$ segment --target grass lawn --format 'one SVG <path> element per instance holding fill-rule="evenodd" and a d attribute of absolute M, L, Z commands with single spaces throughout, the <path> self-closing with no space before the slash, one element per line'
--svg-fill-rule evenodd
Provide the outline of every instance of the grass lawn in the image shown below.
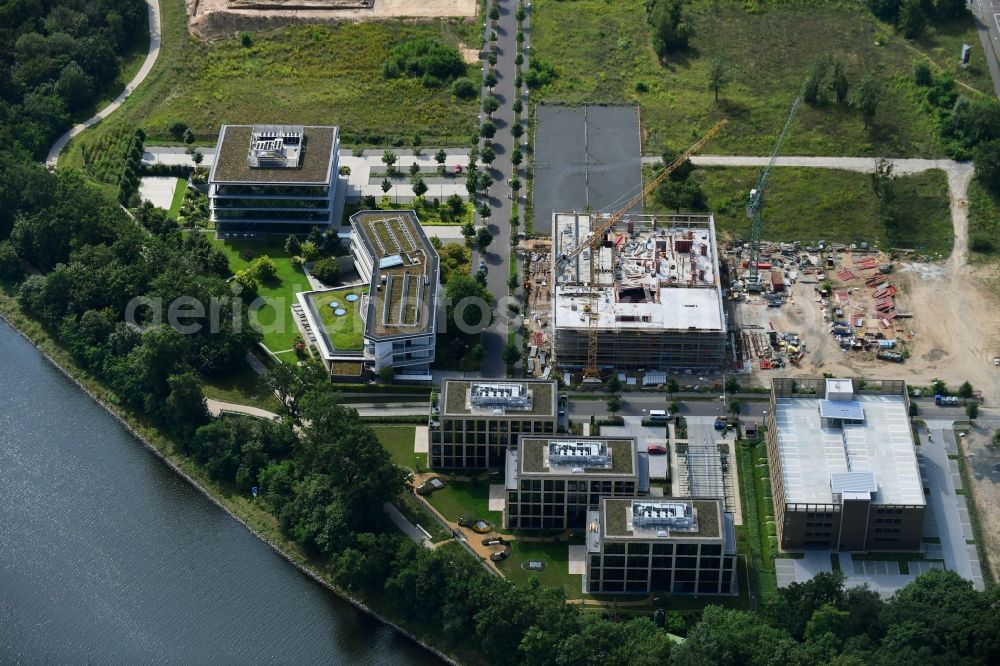
<path fill-rule="evenodd" d="M 234 273 L 247 267 L 252 260 L 265 254 L 277 263 L 278 273 L 276 280 L 260 283 L 257 294 L 265 301 L 250 306 L 250 322 L 262 331 L 264 344 L 282 360 L 293 361 L 296 357 L 292 349 L 298 330 L 292 319 L 290 308 L 295 301 L 295 293 L 311 289 L 304 273 L 292 265 L 290 257 L 284 248 L 284 239 L 279 237 L 267 240 L 213 240 L 212 243 L 228 255 L 230 269 Z M 252 258 L 248 261 L 239 256 L 242 251 L 252 252 Z"/>
<path fill-rule="evenodd" d="M 771 553 L 773 547 L 777 552 L 776 537 L 772 541 L 768 534 L 768 516 L 773 516 L 773 508 L 769 508 L 770 501 L 764 494 L 764 481 L 767 476 L 767 461 L 763 446 L 748 447 L 740 444 L 736 448 L 739 465 L 739 479 L 744 517 L 744 524 L 738 532 L 738 550 L 740 545 L 749 550 L 748 560 L 753 562 L 755 573 L 753 584 L 756 586 L 759 598 L 763 601 L 777 593 L 776 574 Z"/>
<path fill-rule="evenodd" d="M 163 45 L 153 72 L 113 117 L 75 140 L 63 159 L 68 166 L 83 166 L 79 143 L 95 144 L 118 126 L 145 128 L 149 143 L 171 139 L 168 129 L 176 120 L 189 124 L 199 143 L 214 143 L 221 124 L 264 122 L 339 124 L 348 144 L 357 134 L 370 141 L 370 134 L 407 140 L 419 133 L 425 145 L 465 145 L 477 122 L 478 100 L 458 101 L 447 85 L 437 89 L 424 88 L 417 78 L 386 80 L 381 69 L 391 48 L 401 42 L 420 37 L 432 37 L 453 45 L 469 41 L 481 32 L 479 21 L 441 20 L 413 24 L 400 21 L 350 22 L 324 26 L 296 26 L 253 34 L 253 46 L 244 48 L 237 36 L 205 44 L 188 35 L 183 0 L 161 0 Z M 480 76 L 475 66 L 470 66 L 469 74 L 474 81 Z"/>
<path fill-rule="evenodd" d="M 568 574 L 568 542 L 529 542 L 513 541 L 511 556 L 497 565 L 508 579 L 521 584 L 527 584 L 533 579 L 538 579 L 539 583 L 545 587 L 563 588 L 569 597 L 582 597 L 582 576 Z M 543 560 L 546 564 L 545 570 L 540 572 L 527 571 L 520 565 L 531 560 Z"/>
<path fill-rule="evenodd" d="M 186 179 L 178 178 L 170 208 L 167 215 L 172 219 L 176 220 L 177 219 L 183 204 L 187 187 L 187 183 Z"/>
<path fill-rule="evenodd" d="M 372 426 L 383 447 L 390 455 L 396 465 L 418 472 L 427 471 L 427 454 L 414 454 L 415 426 Z"/>
<path fill-rule="evenodd" d="M 989 94 L 991 89 L 971 15 L 945 27 L 930 26 L 927 37 L 910 43 L 879 22 L 859 2 L 806 0 L 794 3 L 746 3 L 735 0 L 692 0 L 687 9 L 695 33 L 689 50 L 661 65 L 654 51 L 642 0 L 534 1 L 531 46 L 535 56 L 555 66 L 558 76 L 550 86 L 532 94 L 535 101 L 575 103 L 636 103 L 640 104 L 644 144 L 650 152 L 658 152 L 664 144 L 684 149 L 724 116 L 732 122 L 705 150 L 713 153 L 768 154 L 816 57 L 827 53 L 843 61 L 851 85 L 856 87 L 865 73 L 873 73 L 884 82 L 884 94 L 873 132 L 866 131 L 857 111 L 831 102 L 815 107 L 802 105 L 782 152 L 789 155 L 843 155 L 942 156 L 942 149 L 932 117 L 922 110 L 922 96 L 912 82 L 913 63 L 927 54 L 961 81 Z M 729 80 L 716 103 L 708 84 L 710 67 L 717 57 L 725 61 Z M 974 44 L 974 66 L 965 71 L 956 66 L 961 42 Z M 637 84 L 643 84 L 647 92 L 637 92 Z M 958 86 L 962 92 L 977 93 Z"/>
<path fill-rule="evenodd" d="M 275 396 L 261 389 L 258 383 L 259 377 L 249 365 L 243 365 L 241 369 L 222 378 L 215 378 L 203 381 L 202 388 L 205 396 L 222 401 L 258 407 L 276 413 L 280 411 L 280 403 Z"/>
<path fill-rule="evenodd" d="M 1000 198 L 988 191 L 977 179 L 973 179 L 968 190 L 969 214 L 969 247 L 971 258 L 978 260 L 993 260 L 1000 259 Z"/>
<path fill-rule="evenodd" d="M 362 301 L 360 297 L 369 291 L 368 285 L 350 288 L 333 290 L 312 295 L 310 299 L 314 305 L 325 328 L 330 341 L 337 350 L 348 351 L 358 351 L 364 348 L 364 322 L 361 316 L 360 309 Z M 338 317 L 331 305 L 335 301 L 338 305 L 337 309 L 346 309 L 346 314 Z M 359 297 L 357 301 L 349 302 L 345 298 L 350 295 L 354 295 Z"/>
<path fill-rule="evenodd" d="M 926 252 L 949 254 L 954 243 L 946 175 L 936 170 L 897 178 L 896 187 L 900 218 L 906 222 L 905 231 L 890 235 L 878 220 L 877 203 L 868 174 L 839 170 L 780 167 L 773 170 L 769 180 L 764 215 L 764 238 L 773 241 L 812 241 L 823 239 L 833 242 L 877 241 L 883 246 L 919 248 Z M 698 168 L 691 177 L 698 179 L 708 199 L 708 209 L 714 214 L 717 227 L 722 234 L 737 234 L 744 238 L 749 236 L 750 222 L 745 213 L 746 199 L 758 176 L 760 169 L 741 167 Z"/>
<path fill-rule="evenodd" d="M 502 516 L 500 512 L 489 511 L 488 506 L 490 480 L 464 481 L 449 481 L 444 488 L 432 492 L 427 498 L 430 502 L 444 517 L 453 522 L 457 522 L 460 516 L 473 517 L 486 520 L 492 523 L 494 527 L 499 529 L 502 525 Z"/>

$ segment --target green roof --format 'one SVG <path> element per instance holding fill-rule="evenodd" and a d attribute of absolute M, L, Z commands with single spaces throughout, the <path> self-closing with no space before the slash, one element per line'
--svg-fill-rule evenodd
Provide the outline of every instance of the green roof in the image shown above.
<path fill-rule="evenodd" d="M 251 168 L 247 163 L 253 125 L 224 125 L 221 131 L 210 181 L 222 183 L 250 183 L 307 184 L 322 185 L 330 183 L 334 176 L 330 173 L 332 153 L 336 144 L 337 128 L 326 126 L 307 126 L 303 128 L 303 144 L 298 166 L 293 168 L 281 167 Z"/>
<path fill-rule="evenodd" d="M 574 437 L 550 438 L 521 438 L 519 446 L 520 450 L 521 468 L 524 473 L 565 474 L 570 473 L 566 466 L 544 467 L 544 451 L 551 442 L 595 442 L 606 441 L 611 452 L 612 468 L 584 468 L 584 474 L 631 475 L 635 473 L 634 465 L 635 449 L 634 439 L 614 439 Z"/>
<path fill-rule="evenodd" d="M 476 381 L 460 380 L 445 380 L 443 390 L 444 415 L 467 415 L 497 419 L 506 419 L 515 420 L 532 417 L 555 417 L 557 410 L 555 404 L 556 393 L 554 381 L 539 381 L 498 379 L 494 380 L 485 379 Z M 495 415 L 486 410 L 473 412 L 466 405 L 467 393 L 472 383 L 518 383 L 527 384 L 532 394 L 532 404 L 530 410 L 510 410 L 501 415 Z"/>
<path fill-rule="evenodd" d="M 721 507 L 718 500 L 692 500 L 684 498 L 662 498 L 664 501 L 692 502 L 695 510 L 699 529 L 695 532 L 670 531 L 670 539 L 721 538 Z M 635 535 L 628 527 L 628 516 L 634 499 L 604 499 L 603 504 L 602 519 L 604 535 L 610 537 L 636 538 L 642 540 L 652 540 L 658 538 L 646 535 Z M 655 501 L 661 498 L 643 498 L 638 501 Z"/>

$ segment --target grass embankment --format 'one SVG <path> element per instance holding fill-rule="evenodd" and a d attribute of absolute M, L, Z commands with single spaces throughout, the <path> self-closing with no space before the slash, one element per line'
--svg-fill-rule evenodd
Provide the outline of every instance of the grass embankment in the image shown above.
<path fill-rule="evenodd" d="M 758 604 L 777 594 L 777 586 L 773 552 L 777 553 L 777 540 L 774 526 L 773 505 L 769 493 L 770 485 L 766 455 L 763 444 L 752 447 L 739 443 L 736 447 L 736 453 L 739 464 L 739 480 L 744 518 L 743 530 L 749 549 L 753 572 L 751 584 L 757 589 Z"/>
<path fill-rule="evenodd" d="M 499 568 L 508 579 L 526 585 L 536 578 L 543 587 L 563 589 L 570 598 L 582 598 L 582 575 L 568 574 L 569 544 L 582 544 L 581 539 L 573 542 L 538 542 L 516 541 L 512 544 L 511 557 L 497 564 Z M 544 561 L 545 569 L 539 572 L 526 570 L 522 565 L 530 561 Z M 636 601 L 642 597 L 633 597 Z"/>
<path fill-rule="evenodd" d="M 280 411 L 281 405 L 277 397 L 262 388 L 259 381 L 261 377 L 247 365 L 238 370 L 223 377 L 203 380 L 202 389 L 205 396 L 216 400 L 255 407 L 276 413 Z"/>
<path fill-rule="evenodd" d="M 418 473 L 428 471 L 426 454 L 418 454 L 414 452 L 415 426 L 372 426 L 383 448 L 389 453 L 394 464 Z"/>
<path fill-rule="evenodd" d="M 308 556 L 294 540 L 288 538 L 282 533 L 278 519 L 264 509 L 262 505 L 243 493 L 214 482 L 199 466 L 178 451 L 171 440 L 162 433 L 143 414 L 122 407 L 116 396 L 74 362 L 70 354 L 59 345 L 38 322 L 25 314 L 10 293 L 0 284 L 0 314 L 32 341 L 35 346 L 79 382 L 106 408 L 124 422 L 160 456 L 205 493 L 208 497 L 241 522 L 257 536 L 274 548 L 290 562 L 312 575 L 317 580 L 345 598 L 364 604 L 369 610 L 394 623 L 420 641 L 430 645 L 443 646 L 449 642 L 440 627 L 417 621 L 403 620 L 393 615 L 390 598 L 384 594 L 370 595 L 363 599 L 358 599 L 330 584 L 330 561 Z M 446 652 L 462 663 L 475 664 L 485 663 L 473 649 L 459 646 Z M 445 544 L 440 547 L 453 550 L 455 557 L 468 556 L 457 544 Z"/>
<path fill-rule="evenodd" d="M 214 143 L 221 123 L 275 122 L 340 125 L 345 135 L 361 136 L 365 142 L 377 134 L 384 141 L 421 135 L 426 145 L 466 145 L 477 119 L 478 98 L 464 102 L 455 98 L 447 85 L 437 89 L 424 88 L 417 78 L 384 79 L 381 66 L 394 45 L 414 38 L 431 37 L 456 46 L 481 32 L 475 21 L 443 20 L 413 24 L 396 21 L 294 27 L 254 34 L 251 47 L 243 47 L 237 36 L 211 43 L 199 42 L 188 34 L 183 0 L 161 0 L 163 42 L 157 63 L 147 79 L 108 121 L 82 135 L 64 152 L 63 165 L 83 166 L 80 143 L 96 144 L 120 127 L 144 127 L 149 141 L 170 141 L 169 127 L 178 120 L 189 124 L 199 142 Z M 469 67 L 473 81 L 479 76 L 474 65 Z"/>
<path fill-rule="evenodd" d="M 979 261 L 993 261 L 1000 260 L 1000 197 L 992 193 L 977 180 L 973 179 L 968 188 L 968 227 L 970 258 Z"/>
<path fill-rule="evenodd" d="M 577 103 L 637 103 L 641 106 L 644 146 L 655 153 L 665 144 L 683 150 L 723 116 L 731 123 L 706 149 L 713 153 L 767 155 L 816 57 L 827 53 L 842 60 L 852 87 L 870 72 L 881 78 L 885 88 L 874 129 L 866 132 L 859 114 L 848 106 L 830 103 L 816 107 L 802 104 L 782 152 L 788 155 L 842 155 L 943 156 L 933 119 L 922 108 L 922 98 L 912 81 L 913 63 L 927 55 L 960 81 L 988 94 L 992 89 L 971 15 L 944 26 L 929 26 L 926 38 L 910 43 L 878 21 L 859 2 L 809 0 L 795 3 L 779 3 L 694 0 L 687 8 L 695 32 L 690 49 L 661 64 L 653 48 L 643 0 L 576 0 L 535 0 L 532 12 L 532 53 L 557 68 L 558 79 L 533 97 L 535 101 Z M 708 84 L 710 68 L 717 57 L 725 61 L 729 80 L 716 103 Z M 976 44 L 972 66 L 963 71 L 958 65 L 959 43 Z M 959 85 L 959 92 L 977 94 Z"/>
<path fill-rule="evenodd" d="M 168 217 L 175 220 L 177 219 L 183 205 L 187 188 L 187 180 L 178 177 L 176 184 L 172 200 L 171 205 L 168 211 Z"/>
<path fill-rule="evenodd" d="M 257 293 L 265 301 L 250 307 L 250 322 L 259 327 L 263 334 L 263 343 L 282 361 L 294 361 L 296 357 L 293 346 L 298 330 L 292 318 L 290 307 L 295 302 L 295 293 L 312 289 L 304 273 L 291 264 L 290 255 L 285 251 L 283 238 L 275 237 L 262 240 L 212 240 L 213 244 L 228 256 L 230 270 L 234 273 L 247 267 L 256 258 L 266 255 L 273 259 L 278 269 L 277 276 L 274 280 L 260 282 Z M 240 255 L 248 251 L 249 261 Z"/>
<path fill-rule="evenodd" d="M 918 248 L 927 253 L 950 254 L 954 237 L 951 220 L 947 178 L 943 172 L 935 170 L 896 178 L 895 186 L 898 215 L 903 224 L 901 231 L 892 233 L 879 221 L 878 204 L 868 174 L 828 169 L 782 168 L 774 169 L 770 175 L 764 214 L 764 238 L 773 240 L 810 242 L 821 239 L 833 242 L 851 243 L 860 241 L 877 242 L 882 246 Z M 748 237 L 751 224 L 744 211 L 748 194 L 760 173 L 758 168 L 720 168 L 698 169 L 695 174 L 708 198 L 708 208 L 713 212 L 717 226 L 723 232 Z"/>

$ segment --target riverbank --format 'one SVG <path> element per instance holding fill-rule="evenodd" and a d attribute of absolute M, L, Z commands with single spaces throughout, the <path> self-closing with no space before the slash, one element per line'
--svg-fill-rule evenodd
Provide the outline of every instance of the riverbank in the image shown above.
<path fill-rule="evenodd" d="M 329 572 L 324 564 L 311 560 L 295 543 L 284 536 L 274 516 L 258 507 L 252 500 L 231 494 L 207 478 L 195 464 L 177 452 L 171 440 L 165 437 L 141 415 L 118 406 L 116 397 L 87 372 L 77 366 L 70 355 L 48 334 L 40 324 L 24 314 L 15 299 L 0 286 L 0 317 L 30 344 L 53 366 L 91 398 L 173 471 L 257 538 L 268 545 L 301 572 L 359 610 L 375 618 L 447 663 L 459 665 L 458 656 L 446 653 L 430 644 L 435 637 L 427 628 L 396 623 L 386 608 L 375 607 L 370 600 L 363 600 L 332 584 L 329 579 Z M 466 662 L 475 661 L 472 655 L 462 655 Z"/>

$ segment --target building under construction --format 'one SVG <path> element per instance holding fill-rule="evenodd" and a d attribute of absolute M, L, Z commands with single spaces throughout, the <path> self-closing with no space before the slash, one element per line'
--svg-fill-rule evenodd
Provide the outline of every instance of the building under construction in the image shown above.
<path fill-rule="evenodd" d="M 724 365 L 727 326 L 722 299 L 714 221 L 711 215 L 627 215 L 607 233 L 595 255 L 589 247 L 568 260 L 578 244 L 590 242 L 592 218 L 589 214 L 571 212 L 553 215 L 553 274 L 552 315 L 555 363 L 565 369 L 585 368 L 588 360 L 588 328 L 595 325 L 598 339 L 596 362 L 598 368 L 625 371 L 714 370 Z M 592 274 L 596 288 L 591 290 Z"/>

